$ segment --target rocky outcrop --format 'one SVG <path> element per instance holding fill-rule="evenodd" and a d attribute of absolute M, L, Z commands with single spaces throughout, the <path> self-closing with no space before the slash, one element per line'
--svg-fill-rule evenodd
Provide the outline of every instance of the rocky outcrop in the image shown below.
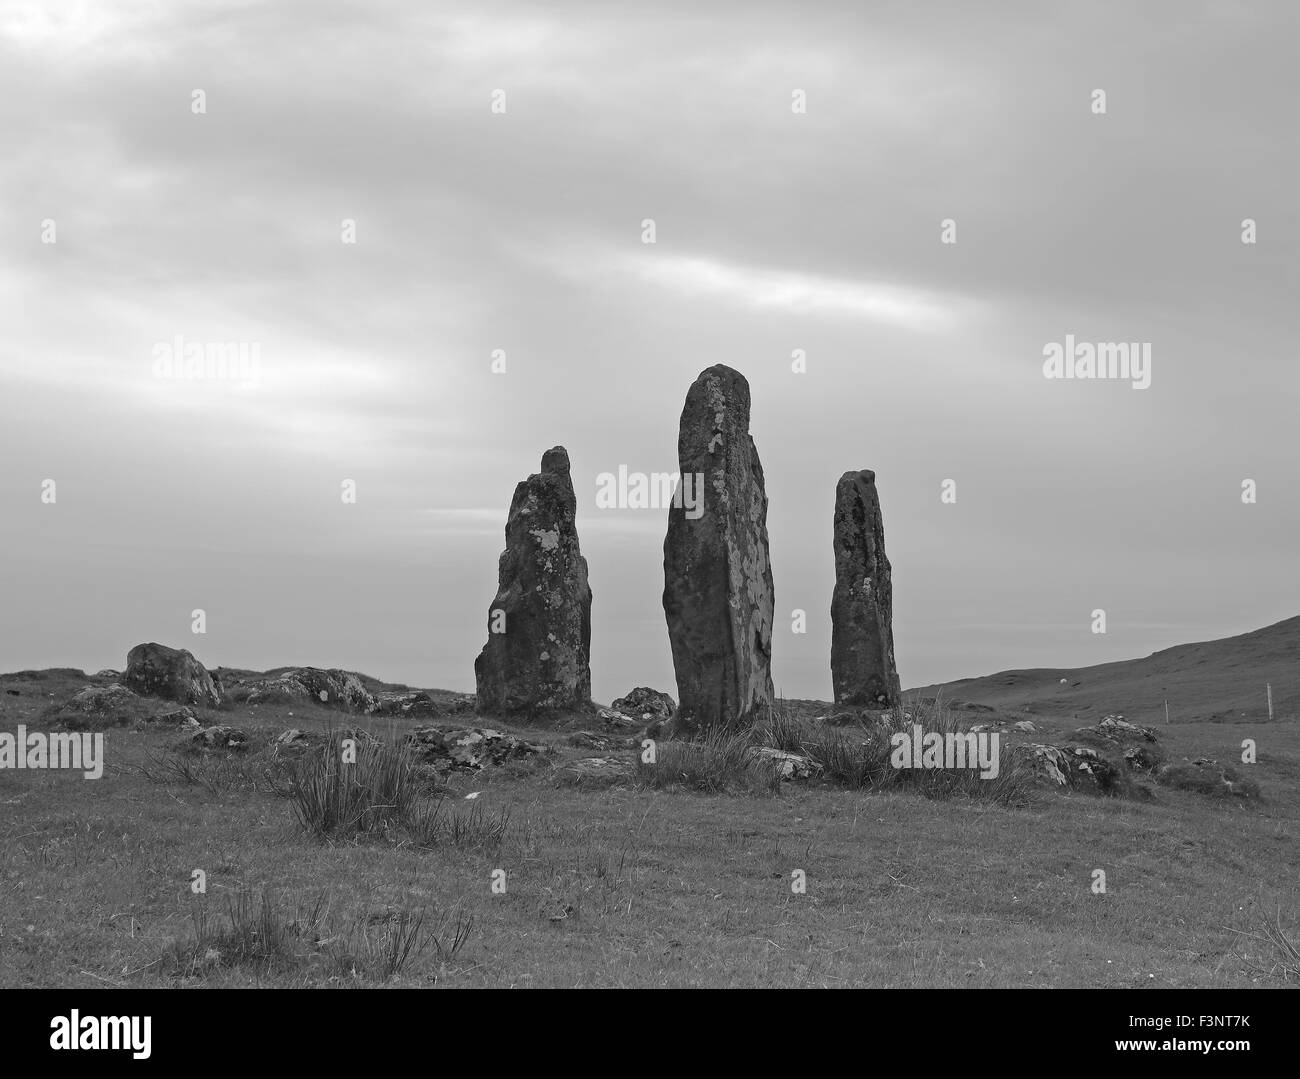
<path fill-rule="evenodd" d="M 571 480 L 569 458 L 562 446 L 544 453 L 540 472 L 517 485 L 505 529 L 506 547 L 499 560 L 499 587 L 488 613 L 488 640 L 475 662 L 478 711 L 490 713 L 518 713 L 540 716 L 590 707 L 590 635 L 592 594 L 588 583 L 587 564 L 580 551 L 575 522 L 576 500 Z"/>
<path fill-rule="evenodd" d="M 139 644 L 129 652 L 122 680 L 127 688 L 141 695 L 159 697 L 180 703 L 216 707 L 222 702 L 221 690 L 204 667 L 188 650 L 178 650 L 155 643 Z"/>
<path fill-rule="evenodd" d="M 369 692 L 356 674 L 338 669 L 322 669 L 303 667 L 284 672 L 274 677 L 239 685 L 252 688 L 243 702 L 250 705 L 262 705 L 296 703 L 309 703 L 354 713 L 365 713 L 376 708 L 377 699 Z"/>
<path fill-rule="evenodd" d="M 680 702 L 674 728 L 688 735 L 712 727 L 746 726 L 770 716 L 774 692 L 770 673 L 774 606 L 774 596 L 766 524 L 767 504 L 762 467 L 750 432 L 750 388 L 743 375 L 720 364 L 704 371 L 690 387 L 680 419 L 678 454 L 682 490 L 691 483 L 700 499 L 692 509 L 685 494 L 671 506 L 664 548 L 665 585 L 663 599 Z"/>
<path fill-rule="evenodd" d="M 831 606 L 832 631 L 831 666 L 835 704 L 892 708 L 901 704 L 901 688 L 895 662 L 892 628 L 892 592 L 891 567 L 885 552 L 883 528 L 874 471 L 845 472 L 837 485 L 833 524 L 833 537 L 836 577 Z"/>

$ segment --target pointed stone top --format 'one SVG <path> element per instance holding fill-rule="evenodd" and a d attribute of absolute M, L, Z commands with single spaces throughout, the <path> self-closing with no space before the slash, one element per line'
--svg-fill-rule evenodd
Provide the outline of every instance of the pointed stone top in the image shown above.
<path fill-rule="evenodd" d="M 541 464 L 541 472 L 567 475 L 570 471 L 570 460 L 566 449 L 562 446 L 556 446 L 543 453 Z"/>
<path fill-rule="evenodd" d="M 703 370 L 688 391 L 683 414 L 684 427 L 688 415 L 697 415 L 705 426 L 719 427 L 724 416 L 730 416 L 736 427 L 747 433 L 749 428 L 751 399 L 750 386 L 744 375 L 729 366 L 718 364 Z"/>

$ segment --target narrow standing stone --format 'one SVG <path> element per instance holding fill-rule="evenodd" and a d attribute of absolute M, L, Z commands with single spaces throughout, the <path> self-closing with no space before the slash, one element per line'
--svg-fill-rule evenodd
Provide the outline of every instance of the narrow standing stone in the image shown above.
<path fill-rule="evenodd" d="M 592 595 L 588 584 L 587 564 L 580 551 L 575 522 L 576 504 L 567 451 L 557 446 L 543 454 L 540 472 L 517 484 L 505 528 L 506 546 L 499 560 L 499 590 L 488 612 L 489 639 L 475 662 L 478 712 L 535 714 L 538 716 L 590 707 L 590 619 Z"/>
<path fill-rule="evenodd" d="M 745 377 L 729 367 L 718 365 L 703 371 L 689 389 L 681 416 L 678 446 L 681 496 L 670 509 L 664 548 L 665 587 L 663 599 L 680 701 L 675 727 L 685 735 L 716 726 L 745 726 L 769 717 L 774 693 L 770 670 L 774 603 L 766 521 L 767 505 L 762 467 L 749 431 L 750 391 Z M 690 509 L 692 494 L 700 501 Z"/>
<path fill-rule="evenodd" d="M 885 553 L 883 525 L 873 471 L 846 472 L 837 484 L 833 530 L 836 578 L 831 607 L 832 629 L 831 666 L 835 703 L 845 705 L 891 708 L 901 703 L 901 688 L 896 668 L 892 630 L 892 594 L 891 567 Z"/>

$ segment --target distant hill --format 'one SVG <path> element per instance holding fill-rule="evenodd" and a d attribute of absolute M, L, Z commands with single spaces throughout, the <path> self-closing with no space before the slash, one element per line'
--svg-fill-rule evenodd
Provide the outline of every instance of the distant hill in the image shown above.
<path fill-rule="evenodd" d="M 1166 698 L 1172 722 L 1249 720 L 1267 719 L 1266 683 L 1272 683 L 1275 720 L 1295 720 L 1300 712 L 1300 617 L 1293 617 L 1268 627 L 1226 639 L 1175 646 L 1142 658 L 1074 669 L 1034 669 L 1006 671 L 980 678 L 964 679 L 914 690 L 928 697 L 941 689 L 946 700 L 1040 715 L 1092 719 L 1108 713 L 1120 713 L 1134 723 L 1163 723 Z"/>

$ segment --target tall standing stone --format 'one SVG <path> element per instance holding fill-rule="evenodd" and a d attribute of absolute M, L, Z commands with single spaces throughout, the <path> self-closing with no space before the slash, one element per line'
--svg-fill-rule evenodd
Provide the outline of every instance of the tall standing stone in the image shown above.
<path fill-rule="evenodd" d="M 575 522 L 576 504 L 567 451 L 557 446 L 543 454 L 540 472 L 517 484 L 505 528 L 506 546 L 499 560 L 499 588 L 488 614 L 489 639 L 475 662 L 478 711 L 538 715 L 587 708 L 590 704 L 590 623 L 592 594 L 588 584 L 587 564 L 580 551 Z"/>
<path fill-rule="evenodd" d="M 832 629 L 831 664 L 834 696 L 836 704 L 890 708 L 901 703 L 901 688 L 896 668 L 892 630 L 892 594 L 891 567 L 885 553 L 883 525 L 873 471 L 846 472 L 837 484 L 833 532 L 836 578 L 831 607 Z"/>
<path fill-rule="evenodd" d="M 718 365 L 703 371 L 688 391 L 680 422 L 678 446 L 681 496 L 672 504 L 664 546 L 665 584 L 663 599 L 679 695 L 677 729 L 686 734 L 713 727 L 743 726 L 769 717 L 774 693 L 770 670 L 774 603 L 766 521 L 767 505 L 762 467 L 750 431 L 750 390 L 746 378 L 729 367 Z M 699 500 L 694 511 L 690 506 L 692 492 Z"/>

